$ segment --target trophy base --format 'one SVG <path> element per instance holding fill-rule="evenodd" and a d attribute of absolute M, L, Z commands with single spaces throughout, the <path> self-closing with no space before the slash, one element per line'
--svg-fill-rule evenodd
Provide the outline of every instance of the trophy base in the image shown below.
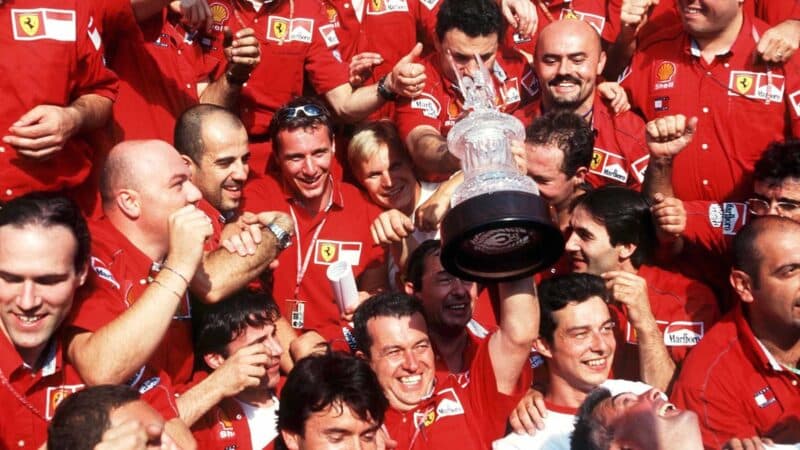
<path fill-rule="evenodd" d="M 442 241 L 441 261 L 444 268 L 454 275 L 466 280 L 485 282 L 507 281 L 523 278 L 545 269 L 557 261 L 564 249 L 564 240 L 558 228 L 551 223 L 546 204 L 538 195 L 520 191 L 500 191 L 480 195 L 466 200 L 452 208 L 444 218 L 440 228 Z"/>

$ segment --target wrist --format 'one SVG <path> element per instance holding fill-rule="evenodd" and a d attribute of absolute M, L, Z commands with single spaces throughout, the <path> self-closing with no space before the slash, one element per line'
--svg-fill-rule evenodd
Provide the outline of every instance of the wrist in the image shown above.
<path fill-rule="evenodd" d="M 247 71 L 236 70 L 235 66 L 229 63 L 226 69 L 225 76 L 228 84 L 239 87 L 243 86 L 250 78 L 251 72 Z"/>
<path fill-rule="evenodd" d="M 380 78 L 377 85 L 377 91 L 379 96 L 383 99 L 387 101 L 393 101 L 397 99 L 397 93 L 394 92 L 391 86 L 391 73 L 389 73 Z"/>
<path fill-rule="evenodd" d="M 68 127 L 67 136 L 70 137 L 78 133 L 83 127 L 83 115 L 77 107 L 71 105 L 63 108 L 64 112 L 68 117 Z"/>

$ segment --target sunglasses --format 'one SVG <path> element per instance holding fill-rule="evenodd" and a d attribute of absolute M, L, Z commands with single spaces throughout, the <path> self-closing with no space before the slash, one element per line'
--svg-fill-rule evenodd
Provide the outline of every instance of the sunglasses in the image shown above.
<path fill-rule="evenodd" d="M 279 120 L 287 120 L 297 118 L 301 113 L 303 117 L 312 118 L 327 115 L 327 111 L 317 105 L 311 104 L 304 105 L 293 107 L 288 107 L 281 109 L 278 113 Z"/>

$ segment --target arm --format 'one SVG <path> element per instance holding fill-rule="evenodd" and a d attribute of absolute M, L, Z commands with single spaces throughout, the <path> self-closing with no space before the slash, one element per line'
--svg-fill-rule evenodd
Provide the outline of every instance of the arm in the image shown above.
<path fill-rule="evenodd" d="M 290 217 L 284 213 L 274 212 L 264 212 L 257 215 L 248 213 L 243 214 L 237 222 L 229 224 L 223 229 L 222 239 L 249 227 L 255 228 L 252 232 L 244 231 L 248 236 L 255 235 L 264 237 L 255 246 L 255 253 L 243 256 L 221 247 L 204 255 L 203 260 L 191 283 L 191 291 L 203 301 L 209 303 L 215 303 L 222 300 L 234 292 L 245 286 L 256 277 L 274 261 L 279 252 L 276 236 L 268 231 L 262 233 L 260 229 L 270 223 L 274 223 L 288 233 L 293 234 L 293 225 Z"/>
<path fill-rule="evenodd" d="M 438 130 L 428 125 L 420 125 L 411 130 L 406 140 L 406 145 L 415 165 L 421 173 L 423 179 L 427 180 L 440 178 L 444 175 L 448 176 L 460 169 L 460 160 L 448 151 L 446 140 Z"/>
<path fill-rule="evenodd" d="M 637 275 L 626 271 L 610 271 L 602 275 L 613 300 L 626 306 L 628 320 L 637 332 L 640 363 L 640 374 L 642 381 L 656 388 L 666 392 L 675 374 L 676 366 L 669 354 L 665 345 L 663 335 L 659 329 L 650 307 L 646 281 Z"/>
<path fill-rule="evenodd" d="M 458 171 L 446 181 L 442 182 L 433 194 L 421 205 L 417 209 L 415 213 L 415 223 L 416 227 L 424 231 L 432 231 L 438 228 L 445 214 L 449 211 L 452 196 L 455 190 L 463 181 L 464 177 L 463 172 Z"/>
<path fill-rule="evenodd" d="M 800 20 L 796 19 L 788 19 L 771 28 L 766 31 L 760 39 L 757 45 L 757 52 L 765 62 L 780 63 L 787 61 L 797 50 L 800 45 Z"/>
<path fill-rule="evenodd" d="M 192 278 L 202 256 L 203 241 L 212 234 L 212 227 L 207 216 L 191 204 L 170 215 L 170 248 L 166 264 L 181 276 L 169 270 L 162 270 L 139 298 L 122 314 L 93 333 L 82 332 L 73 336 L 68 345 L 68 354 L 81 377 L 88 385 L 124 383 L 135 371 L 146 363 L 159 346 L 188 287 L 182 277 Z"/>
<path fill-rule="evenodd" d="M 666 116 L 646 123 L 646 140 L 650 154 L 650 158 L 643 185 L 643 193 L 651 200 L 659 193 L 666 197 L 675 197 L 672 184 L 672 176 L 673 160 L 691 141 L 697 129 L 698 120 L 695 116 L 688 120 L 681 114 L 673 116 Z"/>
<path fill-rule="evenodd" d="M 224 30 L 224 53 L 228 62 L 225 74 L 212 83 L 207 85 L 198 83 L 198 93 L 200 102 L 214 104 L 229 109 L 233 109 L 237 102 L 243 86 L 248 80 L 252 72 L 260 61 L 260 53 L 259 42 L 252 28 L 245 28 L 236 32 L 235 37 L 231 32 L 227 26 Z"/>
<path fill-rule="evenodd" d="M 529 276 L 520 280 L 500 283 L 498 287 L 500 299 L 500 313 L 499 330 L 491 335 L 489 343 L 489 352 L 497 384 L 497 391 L 503 394 L 512 394 L 522 371 L 527 362 L 533 340 L 538 336 L 539 326 L 539 310 L 538 301 L 533 280 Z"/>
<path fill-rule="evenodd" d="M 79 97 L 68 106 L 63 107 L 52 105 L 38 105 L 27 112 L 16 121 L 9 129 L 10 134 L 3 137 L 3 142 L 14 146 L 20 154 L 32 158 L 39 159 L 49 157 L 61 150 L 70 138 L 81 132 L 95 129 L 105 124 L 111 114 L 112 100 L 106 97 L 95 94 L 86 94 Z"/>
<path fill-rule="evenodd" d="M 637 35 L 646 22 L 653 5 L 657 4 L 659 0 L 623 0 L 621 5 L 620 18 L 621 28 L 619 33 L 615 42 L 610 45 L 607 52 L 608 57 L 606 67 L 603 74 L 608 80 L 615 80 L 623 71 L 625 67 L 629 64 L 636 49 L 637 40 L 636 42 Z"/>

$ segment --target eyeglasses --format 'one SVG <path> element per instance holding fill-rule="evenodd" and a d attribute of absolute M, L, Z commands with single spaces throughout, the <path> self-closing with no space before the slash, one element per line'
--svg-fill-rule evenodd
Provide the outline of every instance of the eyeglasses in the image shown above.
<path fill-rule="evenodd" d="M 278 113 L 278 118 L 281 120 L 285 120 L 297 118 L 301 114 L 305 117 L 312 118 L 327 115 L 327 112 L 322 108 L 314 104 L 299 105 L 301 106 L 282 108 Z"/>
<path fill-rule="evenodd" d="M 746 201 L 746 204 L 750 213 L 757 216 L 761 216 L 769 214 L 771 207 L 771 202 L 757 198 L 751 198 Z M 787 215 L 796 213 L 800 207 L 800 203 L 788 201 L 775 202 L 776 209 L 780 215 Z"/>

